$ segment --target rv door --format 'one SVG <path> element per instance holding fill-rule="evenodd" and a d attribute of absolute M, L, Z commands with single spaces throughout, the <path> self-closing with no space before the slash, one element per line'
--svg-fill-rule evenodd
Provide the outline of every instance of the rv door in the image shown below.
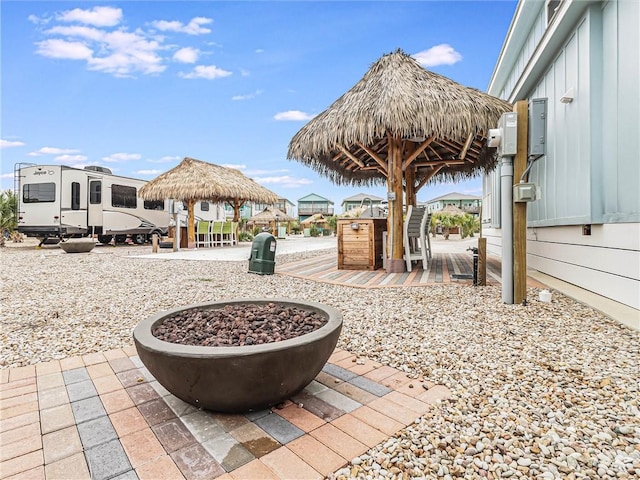
<path fill-rule="evenodd" d="M 102 233 L 103 219 L 102 190 L 102 179 L 89 178 L 89 189 L 88 216 L 88 224 L 90 231 L 94 228 L 98 232 Z"/>

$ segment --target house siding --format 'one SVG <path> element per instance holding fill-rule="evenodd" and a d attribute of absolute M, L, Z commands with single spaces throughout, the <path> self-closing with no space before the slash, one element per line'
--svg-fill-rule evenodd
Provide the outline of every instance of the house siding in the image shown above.
<path fill-rule="evenodd" d="M 640 2 L 633 0 L 612 0 L 601 2 L 585 2 L 568 0 L 562 4 L 566 15 L 563 25 L 554 24 L 546 28 L 546 16 L 542 8 L 531 24 L 519 53 L 502 85 L 493 85 L 490 92 L 511 100 L 547 98 L 547 152 L 531 168 L 529 179 L 540 187 L 541 198 L 527 205 L 527 266 L 636 309 L 640 310 L 640 191 L 637 184 L 640 177 L 640 46 Z M 487 253 L 500 256 L 502 248 L 499 203 L 499 169 L 483 179 L 483 235 L 487 240 Z M 561 103 L 560 99 L 572 87 L 574 100 L 570 103 Z M 547 43 L 547 51 L 542 51 L 539 42 Z M 591 228 L 590 235 L 582 229 L 586 224 Z"/>

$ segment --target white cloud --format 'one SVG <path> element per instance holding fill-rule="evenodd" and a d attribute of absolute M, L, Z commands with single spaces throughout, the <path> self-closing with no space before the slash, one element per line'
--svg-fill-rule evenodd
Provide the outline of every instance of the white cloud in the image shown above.
<path fill-rule="evenodd" d="M 30 22 L 35 24 L 38 25 L 42 24 L 43 25 L 48 23 L 52 19 L 43 17 L 38 17 L 37 15 L 31 14 L 26 18 L 30 21 Z"/>
<path fill-rule="evenodd" d="M 431 67 L 441 65 L 452 65 L 458 62 L 463 58 L 461 54 L 448 44 L 440 44 L 423 51 L 417 53 L 413 56 L 423 67 Z"/>
<path fill-rule="evenodd" d="M 240 75 L 244 77 L 246 77 L 250 76 L 250 71 L 245 69 L 240 68 Z"/>
<path fill-rule="evenodd" d="M 155 160 L 151 159 L 146 161 L 150 163 L 168 163 L 172 162 L 179 161 L 183 158 L 179 156 L 164 156 L 159 159 Z"/>
<path fill-rule="evenodd" d="M 164 172 L 162 170 L 152 169 L 145 170 L 143 169 L 144 170 L 140 170 L 133 172 L 140 175 L 157 175 Z"/>
<path fill-rule="evenodd" d="M 54 160 L 59 162 L 62 163 L 73 163 L 84 162 L 88 160 L 88 157 L 84 155 L 75 155 L 63 154 L 65 155 L 60 155 L 54 158 Z"/>
<path fill-rule="evenodd" d="M 184 47 L 175 52 L 173 56 L 173 59 L 178 62 L 185 63 L 194 63 L 198 60 L 199 56 L 199 50 L 194 48 L 188 47 Z"/>
<path fill-rule="evenodd" d="M 1 139 L 0 140 L 0 148 L 7 148 L 24 146 L 26 144 L 25 143 L 18 141 L 12 141 Z"/>
<path fill-rule="evenodd" d="M 210 29 L 202 27 L 202 25 L 207 25 L 213 22 L 213 19 L 202 17 L 195 17 L 186 25 L 178 21 L 169 21 L 161 20 L 152 22 L 152 25 L 159 30 L 164 31 L 169 31 L 194 35 L 207 34 L 211 32 Z"/>
<path fill-rule="evenodd" d="M 0 174 L 0 178 L 4 179 L 5 178 L 14 178 L 14 173 L 3 173 L 5 174 Z"/>
<path fill-rule="evenodd" d="M 119 8 L 101 6 L 97 6 L 92 9 L 86 10 L 77 8 L 69 11 L 66 11 L 58 15 L 59 20 L 67 22 L 75 22 L 103 27 L 108 27 L 118 25 L 122 18 L 122 10 Z"/>
<path fill-rule="evenodd" d="M 295 188 L 312 184 L 313 182 L 312 180 L 304 178 L 297 178 L 286 175 L 286 176 L 263 177 L 259 178 L 255 177 L 254 180 L 261 184 L 276 185 L 287 188 Z"/>
<path fill-rule="evenodd" d="M 309 120 L 315 117 L 315 115 L 309 114 L 301 111 L 295 110 L 288 111 L 277 113 L 274 117 L 275 120 L 282 121 L 300 121 Z"/>
<path fill-rule="evenodd" d="M 248 170 L 244 173 L 247 175 L 251 176 L 271 174 L 280 173 L 285 173 L 289 171 L 289 169 L 283 168 L 281 169 L 273 169 L 269 170 L 263 169 L 254 169 Z"/>
<path fill-rule="evenodd" d="M 242 164 L 223 164 L 222 166 L 226 167 L 227 168 L 231 168 L 239 170 L 243 170 L 246 169 L 246 165 Z"/>
<path fill-rule="evenodd" d="M 258 90 L 254 92 L 249 94 L 243 95 L 237 95 L 232 97 L 232 100 L 236 101 L 247 100 L 252 99 L 262 94 L 262 90 Z"/>
<path fill-rule="evenodd" d="M 142 159 L 140 154 L 120 153 L 116 153 L 102 158 L 102 160 L 106 162 L 112 162 L 112 163 L 138 160 Z"/>
<path fill-rule="evenodd" d="M 101 41 L 105 38 L 106 32 L 97 28 L 82 26 L 55 26 L 45 31 L 45 33 L 52 35 L 61 35 L 71 37 L 79 37 L 94 41 Z"/>
<path fill-rule="evenodd" d="M 255 53 L 260 54 L 264 53 L 264 49 L 257 49 L 256 48 Z"/>
<path fill-rule="evenodd" d="M 65 59 L 80 60 L 90 59 L 94 52 L 84 44 L 79 42 L 71 42 L 60 39 L 50 39 L 35 43 L 38 47 L 37 53 L 45 57 Z"/>
<path fill-rule="evenodd" d="M 38 150 L 27 154 L 30 156 L 53 155 L 58 155 L 73 154 L 81 152 L 77 149 L 66 149 L 54 147 L 43 147 Z"/>
<path fill-rule="evenodd" d="M 191 72 L 187 73 L 182 72 L 178 75 L 183 78 L 189 79 L 202 78 L 210 80 L 229 76 L 233 73 L 219 68 L 213 65 L 210 66 L 198 65 Z"/>

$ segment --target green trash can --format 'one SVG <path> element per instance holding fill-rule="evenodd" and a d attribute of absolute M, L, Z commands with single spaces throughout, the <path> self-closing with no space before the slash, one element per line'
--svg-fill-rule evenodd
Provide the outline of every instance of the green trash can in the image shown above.
<path fill-rule="evenodd" d="M 249 273 L 266 274 L 273 274 L 275 265 L 276 239 L 271 233 L 263 232 L 255 236 L 252 243 L 251 254 L 249 261 Z"/>

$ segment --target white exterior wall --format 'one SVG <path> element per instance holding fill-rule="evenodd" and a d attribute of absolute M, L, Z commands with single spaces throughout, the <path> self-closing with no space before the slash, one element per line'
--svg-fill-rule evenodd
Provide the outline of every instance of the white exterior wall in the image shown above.
<path fill-rule="evenodd" d="M 640 83 L 640 2 L 633 0 L 611 0 L 603 2 L 586 2 L 566 0 L 562 11 L 575 15 L 570 29 L 558 22 L 547 27 L 545 14 L 542 7 L 530 24 L 528 33 L 523 31 L 518 53 L 503 51 L 503 55 L 515 58 L 502 85 L 491 85 L 489 92 L 514 102 L 521 99 L 548 98 L 547 154 L 536 162 L 530 172 L 529 180 L 540 186 L 541 199 L 528 203 L 527 266 L 636 309 L 640 310 Z M 487 253 L 500 256 L 502 243 L 500 226 L 499 193 L 499 172 L 494 172 L 483 181 L 483 234 L 487 239 Z M 572 88 L 574 96 L 573 103 L 561 103 L 559 98 Z M 551 54 L 542 50 L 539 44 L 555 42 L 558 48 L 548 48 Z M 591 235 L 583 235 L 583 225 L 591 225 Z"/>

